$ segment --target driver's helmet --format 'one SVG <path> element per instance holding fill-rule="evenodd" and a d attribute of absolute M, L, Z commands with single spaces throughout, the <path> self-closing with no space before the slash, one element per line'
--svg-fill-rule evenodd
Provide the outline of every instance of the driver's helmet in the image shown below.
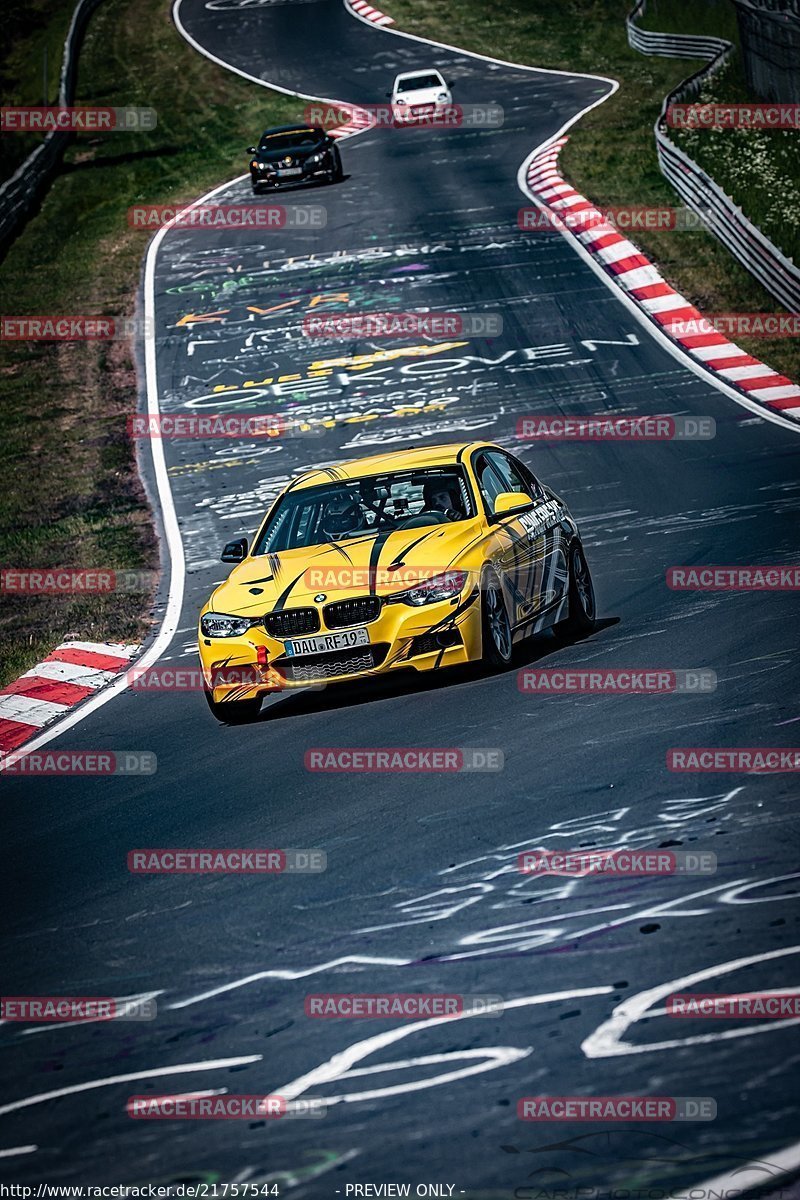
<path fill-rule="evenodd" d="M 426 481 L 423 486 L 423 493 L 424 507 L 429 510 L 443 511 L 454 510 L 459 511 L 461 506 L 457 486 L 452 479 L 440 478 Z"/>
<path fill-rule="evenodd" d="M 361 507 L 355 498 L 351 494 L 343 493 L 328 501 L 325 506 L 321 523 L 323 531 L 329 536 L 341 536 L 364 527 L 364 519 Z"/>

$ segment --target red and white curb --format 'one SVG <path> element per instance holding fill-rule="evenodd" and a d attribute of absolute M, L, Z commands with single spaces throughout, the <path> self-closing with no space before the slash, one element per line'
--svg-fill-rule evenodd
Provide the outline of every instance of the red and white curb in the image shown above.
<path fill-rule="evenodd" d="M 13 750 L 102 688 L 128 666 L 141 647 L 137 645 L 67 641 L 59 646 L 43 661 L 0 691 L 0 753 Z"/>
<path fill-rule="evenodd" d="M 358 15 L 367 20 L 379 26 L 386 26 L 394 23 L 393 18 L 374 8 L 364 0 L 346 0 L 346 6 L 351 9 Z"/>
<path fill-rule="evenodd" d="M 800 423 L 800 386 L 736 346 L 721 333 L 684 297 L 670 286 L 637 247 L 608 222 L 594 205 L 563 179 L 557 168 L 558 155 L 568 138 L 560 137 L 535 154 L 528 165 L 526 183 L 539 208 L 555 216 L 579 215 L 591 227 L 572 230 L 566 223 L 560 226 L 563 233 L 579 242 L 613 280 L 675 344 L 728 386 L 738 390 L 750 399 Z M 690 321 L 692 333 L 679 332 Z"/>
<path fill-rule="evenodd" d="M 352 136 L 374 126 L 377 122 L 375 117 L 369 111 L 349 103 L 337 102 L 334 107 L 340 111 L 348 111 L 351 119 L 346 123 L 328 130 L 329 137 L 342 138 Z"/>

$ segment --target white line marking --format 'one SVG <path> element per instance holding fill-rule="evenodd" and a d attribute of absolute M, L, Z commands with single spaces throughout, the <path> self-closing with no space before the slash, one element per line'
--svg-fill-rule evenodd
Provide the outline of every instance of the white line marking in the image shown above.
<path fill-rule="evenodd" d="M 144 1079 L 226 1068 L 253 1063 L 263 1059 L 263 1055 L 251 1055 L 224 1059 L 210 1060 L 203 1062 L 179 1064 L 171 1067 L 163 1067 L 106 1077 L 38 1094 L 0 1106 L 0 1115 L 36 1105 L 52 1099 L 56 1099 L 116 1084 Z"/>
<path fill-rule="evenodd" d="M 638 993 L 624 1001 L 613 1010 L 612 1015 L 584 1040 L 580 1046 L 587 1058 L 599 1058 L 641 1053 L 750 1036 L 763 1032 L 775 1030 L 800 1023 L 800 1018 L 774 1020 L 756 1025 L 749 1024 L 745 1027 L 642 1044 L 621 1041 L 621 1036 L 640 1020 L 656 1016 L 656 1012 L 650 1013 L 651 1006 L 672 993 L 686 990 L 689 986 L 707 979 L 729 974 L 741 968 L 800 953 L 800 946 L 793 946 L 773 951 L 744 957 L 711 966 Z"/>
<path fill-rule="evenodd" d="M 212 989 L 184 1000 L 167 1005 L 167 1009 L 181 1009 L 200 1002 L 264 979 L 273 978 L 288 980 L 300 979 L 338 966 L 354 964 L 384 966 L 409 966 L 412 960 L 395 958 L 375 958 L 355 955 L 357 956 L 347 956 L 301 970 L 279 969 L 261 971 Z"/>
<path fill-rule="evenodd" d="M 38 1145 L 27 1145 L 23 1146 L 10 1148 L 0 1150 L 0 1158 L 10 1157 L 34 1152 L 38 1150 Z"/>
<path fill-rule="evenodd" d="M 394 1028 L 354 1043 L 315 1068 L 287 1084 L 275 1089 L 275 1093 L 292 1100 L 311 1088 L 356 1075 L 379 1073 L 383 1070 L 401 1070 L 417 1064 L 437 1063 L 480 1057 L 488 1059 L 485 1063 L 441 1076 L 414 1081 L 407 1084 L 361 1093 L 325 1096 L 325 1104 L 352 1102 L 419 1090 L 502 1066 L 530 1055 L 533 1048 L 487 1047 L 396 1061 L 351 1071 L 355 1064 L 418 1031 L 474 1017 L 469 1011 L 443 1017 L 421 1020 L 399 1028 Z M 610 993 L 614 990 L 607 985 L 527 996 L 504 1002 L 504 1011 L 562 1000 Z"/>

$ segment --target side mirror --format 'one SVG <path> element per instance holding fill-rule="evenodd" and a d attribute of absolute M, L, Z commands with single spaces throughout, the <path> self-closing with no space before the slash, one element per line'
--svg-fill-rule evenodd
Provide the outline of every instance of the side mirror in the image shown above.
<path fill-rule="evenodd" d="M 392 94 L 391 90 L 390 92 L 385 93 L 386 98 L 390 98 L 391 100 L 393 92 Z"/>
<path fill-rule="evenodd" d="M 455 85 L 456 87 L 456 81 L 448 81 L 447 85 L 451 90 Z"/>
<path fill-rule="evenodd" d="M 251 155 L 256 154 L 257 152 L 257 147 L 253 146 L 247 148 L 247 153 Z"/>
<path fill-rule="evenodd" d="M 499 516 L 520 509 L 528 507 L 533 503 L 530 496 L 522 492 L 502 492 L 495 498 L 494 503 L 493 516 Z"/>
<path fill-rule="evenodd" d="M 221 555 L 221 561 L 229 563 L 239 563 L 243 561 L 247 554 L 248 550 L 248 542 L 246 538 L 242 538 L 226 544 Z"/>

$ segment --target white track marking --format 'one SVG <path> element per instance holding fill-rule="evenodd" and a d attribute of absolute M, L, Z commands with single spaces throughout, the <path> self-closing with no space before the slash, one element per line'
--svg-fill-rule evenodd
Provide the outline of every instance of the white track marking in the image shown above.
<path fill-rule="evenodd" d="M 39 1149 L 37 1145 L 27 1145 L 25 1146 L 16 1147 L 5 1149 L 0 1149 L 0 1158 L 4 1158 L 31 1153 Z"/>
<path fill-rule="evenodd" d="M 34 1095 L 0 1106 L 0 1116 L 55 1099 L 112 1085 L 145 1079 L 227 1068 L 262 1061 L 263 1055 L 251 1055 L 191 1063 L 187 1063 L 106 1077 Z"/>
<path fill-rule="evenodd" d="M 30 1025 L 19 1031 L 21 1036 L 28 1036 L 52 1032 L 66 1028 L 70 1028 L 80 1025 L 91 1025 L 99 1021 L 118 1020 L 123 1019 L 124 1013 L 110 1018 L 103 1017 L 87 1018 L 79 1020 Z M 122 1004 L 147 1002 L 163 994 L 164 989 L 118 997 L 114 997 L 115 1003 Z"/>
<path fill-rule="evenodd" d="M 638 1021 L 659 1014 L 650 1012 L 652 1006 L 674 992 L 684 991 L 696 983 L 732 973 L 738 969 L 800 953 L 800 945 L 741 958 L 714 965 L 645 990 L 624 1001 L 613 1010 L 611 1017 L 601 1024 L 580 1046 L 587 1058 L 599 1058 L 642 1053 L 750 1036 L 800 1023 L 800 1018 L 770 1021 L 756 1025 L 748 1023 L 743 1027 L 644 1044 L 624 1042 L 619 1039 Z"/>
<path fill-rule="evenodd" d="M 308 968 L 299 970 L 283 969 L 266 970 L 252 974 L 181 1001 L 168 1005 L 168 1009 L 181 1009 L 264 979 L 274 978 L 286 980 L 296 980 L 343 965 L 408 966 L 413 960 L 396 958 L 375 958 L 367 956 L 347 956 Z"/>
<path fill-rule="evenodd" d="M 436 1063 L 481 1057 L 490 1060 L 480 1065 L 435 1077 L 362 1093 L 351 1093 L 325 1097 L 325 1103 L 353 1102 L 419 1090 L 508 1064 L 530 1055 L 532 1048 L 488 1047 L 409 1059 L 352 1070 L 355 1065 L 373 1053 L 377 1053 L 419 1031 L 474 1017 L 473 1013 L 465 1012 L 438 1018 L 427 1019 L 389 1030 L 354 1043 L 314 1069 L 274 1091 L 287 1099 L 294 1099 L 312 1088 L 354 1076 L 406 1069 L 414 1065 Z M 504 1011 L 563 1000 L 612 993 L 613 989 L 608 985 L 527 996 L 504 1002 Z"/>

